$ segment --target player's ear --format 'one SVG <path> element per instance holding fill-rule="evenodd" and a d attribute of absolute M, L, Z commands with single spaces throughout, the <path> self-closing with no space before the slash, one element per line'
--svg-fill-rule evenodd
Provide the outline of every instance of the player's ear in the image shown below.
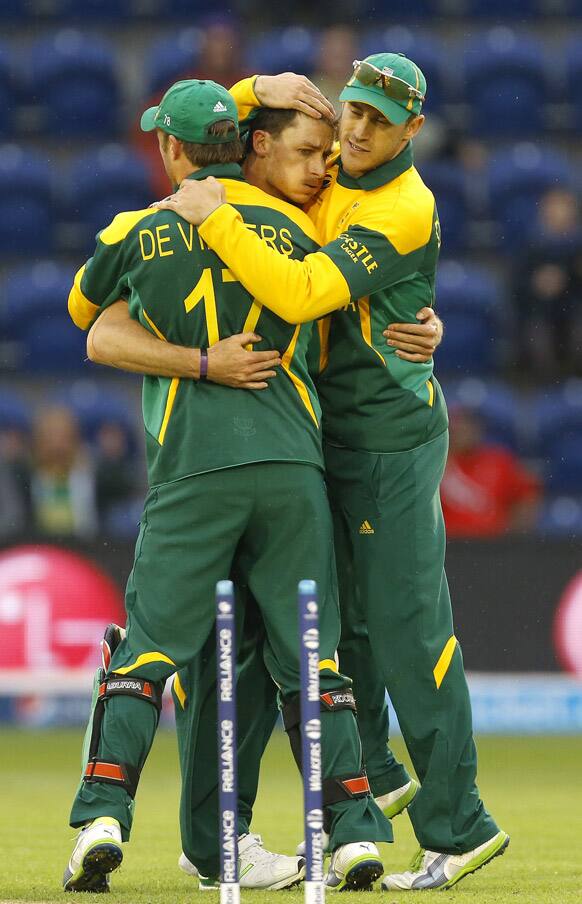
<path fill-rule="evenodd" d="M 256 155 L 263 158 L 266 157 L 269 152 L 271 143 L 271 137 L 269 133 L 263 130 L 256 130 L 253 134 L 253 150 Z"/>
<path fill-rule="evenodd" d="M 176 160 L 181 156 L 182 150 L 183 142 L 174 136 L 169 134 L 169 146 L 172 160 Z"/>
<path fill-rule="evenodd" d="M 413 118 L 407 123 L 407 127 L 405 133 L 405 138 L 408 140 L 414 138 L 420 131 L 425 121 L 425 117 L 422 113 Z"/>

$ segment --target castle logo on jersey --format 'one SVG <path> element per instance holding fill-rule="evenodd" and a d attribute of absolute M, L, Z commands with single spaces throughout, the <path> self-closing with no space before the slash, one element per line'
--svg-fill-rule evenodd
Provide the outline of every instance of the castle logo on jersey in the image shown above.
<path fill-rule="evenodd" d="M 341 249 L 352 259 L 354 263 L 361 263 L 366 269 L 368 273 L 373 272 L 379 265 L 369 250 L 363 243 L 356 240 L 348 233 L 343 233 L 338 237 L 342 242 Z"/>

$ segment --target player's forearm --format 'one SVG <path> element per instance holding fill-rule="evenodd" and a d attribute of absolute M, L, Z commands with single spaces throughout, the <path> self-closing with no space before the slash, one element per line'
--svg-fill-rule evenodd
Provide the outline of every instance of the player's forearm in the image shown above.
<path fill-rule="evenodd" d="M 309 322 L 329 313 L 348 303 L 350 296 L 348 284 L 339 270 L 326 254 L 320 253 L 309 254 L 303 261 L 292 260 L 272 249 L 254 233 L 246 228 L 240 215 L 232 206 L 223 204 L 207 217 L 199 228 L 199 235 L 218 255 L 236 277 L 257 300 L 287 322 L 295 324 Z"/>
<path fill-rule="evenodd" d="M 173 378 L 175 377 L 193 379 L 199 379 L 200 350 L 188 348 L 163 341 L 154 336 L 138 322 L 130 318 L 126 302 L 120 302 L 103 312 L 93 325 L 88 335 L 87 346 L 88 357 L 94 362 L 126 371 Z"/>

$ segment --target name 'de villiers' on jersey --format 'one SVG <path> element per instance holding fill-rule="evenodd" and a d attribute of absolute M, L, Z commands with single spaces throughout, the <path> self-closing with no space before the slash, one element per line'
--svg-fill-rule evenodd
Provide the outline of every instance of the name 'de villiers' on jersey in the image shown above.
<path fill-rule="evenodd" d="M 144 376 L 143 405 L 148 471 L 151 486 L 192 475 L 253 462 L 270 461 L 304 462 L 321 468 L 320 405 L 305 361 L 312 325 L 291 325 L 258 303 L 200 237 L 197 229 L 170 211 L 149 209 L 118 214 L 109 226 L 98 234 L 95 255 L 78 271 L 69 299 L 69 310 L 75 325 L 87 330 L 101 310 L 122 297 L 127 298 L 131 316 L 162 340 L 195 348 L 206 347 L 238 332 L 257 331 L 263 340 L 254 349 L 278 349 L 282 356 L 281 371 L 263 391 L 235 390 L 209 382 Z M 318 248 L 314 224 L 300 209 L 273 198 L 245 182 L 238 164 L 205 167 L 188 178 L 202 179 L 213 174 L 224 183 L 229 203 L 233 204 L 248 228 L 282 256 L 297 260 Z"/>

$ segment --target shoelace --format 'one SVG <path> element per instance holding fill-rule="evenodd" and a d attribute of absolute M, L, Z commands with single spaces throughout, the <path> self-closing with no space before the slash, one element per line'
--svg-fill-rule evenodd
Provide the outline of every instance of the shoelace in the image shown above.
<path fill-rule="evenodd" d="M 413 857 L 408 868 L 409 872 L 417 872 L 421 869 L 426 851 L 421 846 Z"/>

